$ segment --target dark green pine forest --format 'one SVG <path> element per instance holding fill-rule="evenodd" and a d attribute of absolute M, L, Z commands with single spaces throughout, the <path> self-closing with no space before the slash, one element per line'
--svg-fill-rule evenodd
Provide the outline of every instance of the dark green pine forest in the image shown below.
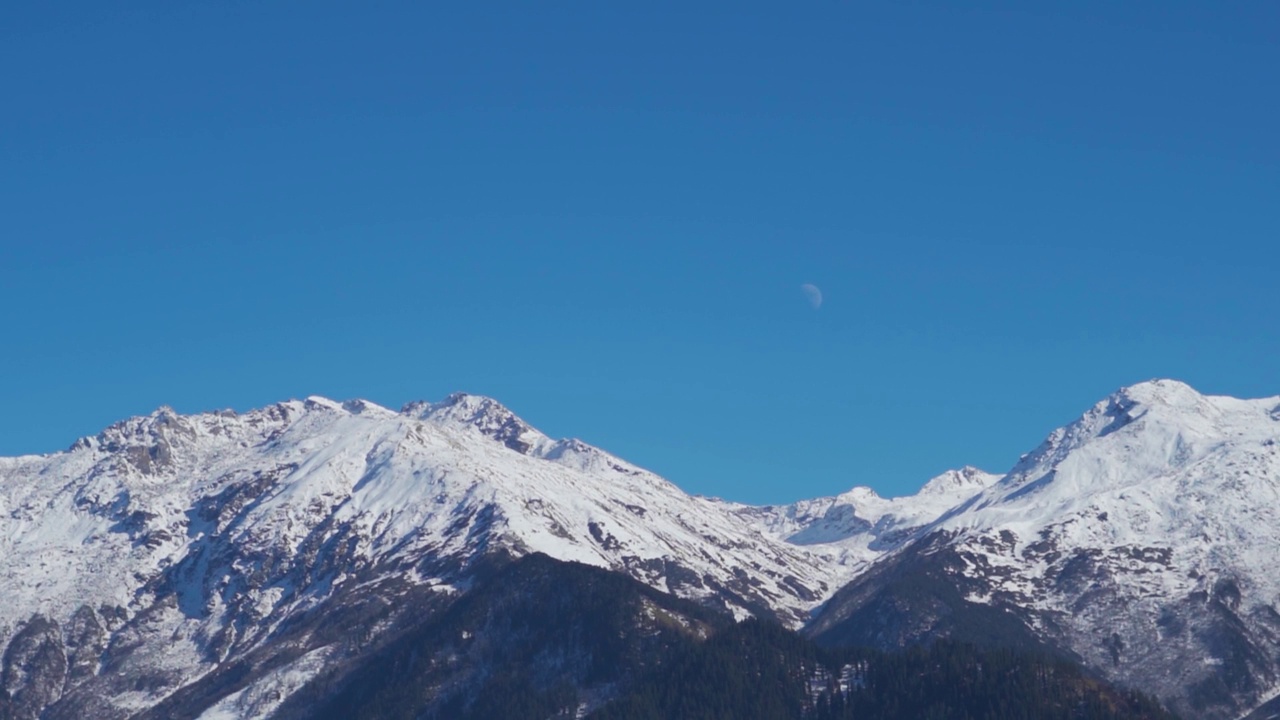
<path fill-rule="evenodd" d="M 822 650 L 803 637 L 768 622 L 750 620 L 724 631 L 705 643 L 684 650 L 622 697 L 589 717 L 595 720 L 655 720 L 662 717 L 695 720 L 788 720 L 804 718 L 815 720 L 1101 720 L 1173 718 L 1154 701 L 1137 694 L 1118 691 L 1086 676 L 1079 668 L 1061 661 L 1001 650 L 980 649 L 972 645 L 942 642 L 893 654 L 854 649 Z"/>
<path fill-rule="evenodd" d="M 1026 651 L 944 642 L 892 652 L 822 645 L 767 620 L 735 622 L 720 612 L 659 592 L 618 573 L 534 555 L 506 563 L 444 610 L 424 606 L 420 618 L 388 632 L 390 640 L 313 680 L 279 709 L 275 720 L 571 720 L 585 716 L 591 720 L 1158 720 L 1173 718 L 1151 699 L 1107 685 L 1067 661 Z"/>

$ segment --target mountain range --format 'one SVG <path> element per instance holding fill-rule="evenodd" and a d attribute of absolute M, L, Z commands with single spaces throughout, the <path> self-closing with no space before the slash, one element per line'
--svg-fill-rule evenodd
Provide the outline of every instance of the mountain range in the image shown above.
<path fill-rule="evenodd" d="M 295 400 L 240 414 L 228 411 L 181 415 L 168 408 L 118 423 L 55 454 L 0 458 L 0 664 L 0 718 L 161 718 L 356 717 L 358 708 L 386 707 L 385 717 L 484 717 L 484 698 L 515 697 L 546 705 L 543 717 L 581 717 L 620 704 L 669 658 L 752 617 L 780 624 L 827 653 L 853 647 L 892 651 L 946 641 L 1022 651 L 1081 664 L 1090 675 L 1124 689 L 1141 690 L 1187 718 L 1269 717 L 1280 709 L 1280 400 L 1204 396 L 1181 382 L 1157 379 L 1119 390 L 1058 430 L 1003 475 L 965 467 L 931 479 L 913 496 L 884 499 L 865 486 L 831 497 L 764 507 L 690 495 L 656 475 L 581 441 L 550 439 L 493 399 L 464 394 L 392 410 L 367 401 Z"/>

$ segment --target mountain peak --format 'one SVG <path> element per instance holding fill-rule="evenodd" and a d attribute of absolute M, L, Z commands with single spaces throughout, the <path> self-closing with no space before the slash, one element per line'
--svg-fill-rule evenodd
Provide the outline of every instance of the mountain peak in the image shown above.
<path fill-rule="evenodd" d="M 1276 398 L 1248 399 L 1203 395 L 1182 381 L 1160 379 L 1121 388 L 1092 407 L 1073 423 L 1053 431 L 1035 451 L 1024 456 L 998 487 L 989 491 L 978 510 L 999 498 L 1028 517 L 1032 505 L 1047 518 L 1097 502 L 1103 497 L 1119 496 L 1139 486 L 1149 502 L 1168 505 L 1169 517 L 1184 515 L 1179 508 L 1184 495 L 1196 495 L 1224 478 L 1236 476 L 1235 468 L 1255 463 L 1253 458 L 1269 456 L 1278 436 L 1274 424 Z M 1234 481 L 1239 485 L 1252 485 L 1256 479 L 1249 471 Z M 1251 471 L 1264 474 L 1265 464 Z"/>
<path fill-rule="evenodd" d="M 1220 433 L 1224 411 L 1231 412 L 1240 407 L 1250 408 L 1256 401 L 1204 396 L 1185 382 L 1169 379 L 1153 379 L 1121 388 L 1097 403 L 1072 423 L 1053 431 L 1037 449 L 1022 457 L 1009 475 L 1022 475 L 1036 467 L 1054 465 L 1074 450 L 1122 431 L 1128 436 L 1138 433 L 1166 438 L 1214 435 Z M 1163 444 L 1162 440 L 1150 438 L 1143 443 Z"/>
<path fill-rule="evenodd" d="M 929 480 L 919 491 L 919 495 L 936 495 L 949 494 L 960 490 L 976 492 L 989 486 L 999 480 L 1001 476 L 986 472 L 978 468 L 967 465 L 959 469 L 949 470 Z"/>
<path fill-rule="evenodd" d="M 1189 385 L 1181 381 L 1170 379 L 1153 379 L 1122 388 L 1114 393 L 1109 399 L 1149 405 L 1157 404 L 1184 409 L 1193 409 L 1203 404 L 1206 398 Z"/>
<path fill-rule="evenodd" d="M 512 412 L 500 402 L 491 397 L 463 392 L 455 392 L 446 397 L 444 401 L 436 405 L 437 408 L 456 408 L 464 412 L 475 414 L 514 416 Z"/>
<path fill-rule="evenodd" d="M 435 424 L 474 428 L 483 434 L 501 442 L 509 448 L 526 455 L 538 455 L 552 442 L 547 437 L 517 416 L 509 409 L 493 398 L 462 392 L 455 392 L 438 403 L 419 401 L 408 403 L 402 408 L 401 413 Z"/>
<path fill-rule="evenodd" d="M 431 416 L 438 416 L 443 413 L 449 413 L 457 415 L 496 414 L 512 414 L 510 410 L 491 397 L 463 392 L 455 392 L 438 402 L 419 400 L 408 402 L 400 410 L 401 414 L 409 415 L 421 419 L 426 419 Z"/>
<path fill-rule="evenodd" d="M 335 411 L 343 411 L 344 409 L 342 404 L 336 401 L 317 395 L 311 395 L 306 398 L 304 402 L 304 407 L 309 410 L 320 409 Z"/>

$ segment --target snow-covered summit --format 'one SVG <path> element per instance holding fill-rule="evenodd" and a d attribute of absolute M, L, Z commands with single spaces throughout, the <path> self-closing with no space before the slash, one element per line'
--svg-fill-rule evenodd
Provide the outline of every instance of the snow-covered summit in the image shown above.
<path fill-rule="evenodd" d="M 1093 502 L 1103 496 L 1135 488 L 1166 496 L 1170 502 L 1193 488 L 1185 483 L 1191 475 L 1200 483 L 1211 483 L 1213 477 L 1236 475 L 1231 469 L 1239 463 L 1252 464 L 1263 460 L 1280 435 L 1280 422 L 1276 421 L 1280 397 L 1247 400 L 1201 394 L 1183 382 L 1155 379 L 1118 390 L 1094 406 L 1074 422 L 1051 433 L 1037 449 L 1025 456 L 1000 483 L 983 493 L 963 521 L 958 515 L 955 522 L 971 522 L 985 514 L 993 519 L 1002 515 L 1030 518 L 1037 514 L 1056 516 Z"/>
<path fill-rule="evenodd" d="M 406 404 L 400 413 L 436 424 L 470 427 L 520 453 L 539 457 L 546 454 L 554 443 L 551 439 L 532 427 L 499 402 L 489 397 L 459 392 L 452 394 L 440 403 L 418 401 Z"/>
<path fill-rule="evenodd" d="M 1186 589 L 1198 585 L 1197 578 L 1235 568 L 1248 575 L 1280 554 L 1280 425 L 1276 412 L 1280 397 L 1246 400 L 1201 394 L 1182 382 L 1157 380 L 1121 389 L 1091 408 L 1073 423 L 1050 434 L 1041 446 L 1023 458 L 1008 475 L 944 518 L 942 528 L 977 533 L 1007 531 L 1026 542 L 1046 540 L 1064 546 L 1111 550 L 1138 545 L 1167 547 L 1187 574 L 1167 577 L 1172 586 Z M 1280 577 L 1267 573 L 1252 580 L 1275 598 L 1280 597 Z"/>
<path fill-rule="evenodd" d="M 1117 681 L 1170 697 L 1206 717 L 1238 716 L 1256 705 L 1280 680 L 1280 575 L 1276 571 L 1280 548 L 1280 398 L 1242 399 L 1203 395 L 1181 381 L 1157 380 L 1122 388 L 1091 408 L 1072 424 L 1055 431 L 1004 478 L 947 514 L 935 527 L 951 537 L 946 542 L 963 560 L 970 601 L 1015 607 L 1030 613 L 1038 629 Z"/>
<path fill-rule="evenodd" d="M 951 499 L 957 497 L 964 499 L 996 482 L 1001 476 L 986 472 L 973 466 L 965 466 L 959 469 L 947 471 L 929 480 L 918 492 L 917 496 L 941 496 Z"/>

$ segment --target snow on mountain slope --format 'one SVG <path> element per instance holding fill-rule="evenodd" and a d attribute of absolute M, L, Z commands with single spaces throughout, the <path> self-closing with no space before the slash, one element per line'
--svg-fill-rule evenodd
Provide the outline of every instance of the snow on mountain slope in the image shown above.
<path fill-rule="evenodd" d="M 1025 543 L 1049 541 L 1060 546 L 1106 548 L 1110 553 L 1157 543 L 1176 552 L 1170 559 L 1184 571 L 1179 577 L 1159 571 L 1165 591 L 1184 592 L 1204 585 L 1206 577 L 1237 573 L 1251 576 L 1248 589 L 1271 602 L 1280 598 L 1280 537 L 1280 398 L 1253 400 L 1202 396 L 1183 383 L 1158 380 L 1123 389 L 1091 409 L 1080 420 L 1055 432 L 1002 480 L 944 518 L 938 527 L 973 534 L 1009 530 Z M 1022 554 L 1042 552 L 1038 548 L 1024 547 Z"/>
<path fill-rule="evenodd" d="M 765 536 L 714 501 L 689 496 L 667 481 L 577 440 L 551 441 L 491 399 L 456 394 L 440 404 L 414 403 L 398 413 L 361 400 L 341 404 L 316 396 L 238 415 L 229 411 L 183 417 L 166 408 L 115 425 L 59 454 L 0 460 L 0 577 L 9 592 L 0 607 L 0 643 L 29 648 L 31 658 L 52 658 L 37 668 L 4 667 L 8 693 L 23 708 L 55 704 L 74 678 L 100 678 L 105 666 L 148 678 L 141 690 L 98 689 L 114 706 L 100 710 L 104 717 L 143 707 L 262 644 L 271 633 L 343 589 L 392 577 L 453 593 L 477 559 L 491 552 L 532 553 L 623 571 L 663 591 L 725 604 L 737 614 L 771 612 L 794 624 L 835 588 L 811 552 Z"/>
<path fill-rule="evenodd" d="M 930 480 L 915 495 L 893 498 L 883 498 L 870 488 L 861 486 L 835 496 L 804 500 L 789 505 L 760 507 L 731 503 L 724 503 L 733 511 L 746 518 L 764 534 L 806 548 L 822 557 L 842 580 L 850 579 L 886 553 L 901 546 L 948 511 L 997 481 L 1001 477 L 969 466 L 949 471 Z"/>
<path fill-rule="evenodd" d="M 1280 397 L 1252 400 L 1204 396 L 1181 382 L 1158 380 L 1124 388 L 1098 404 L 1077 421 L 1057 431 L 1001 480 L 948 514 L 933 529 L 955 535 L 948 543 L 963 559 L 967 578 L 980 584 L 969 601 L 1030 609 L 1041 633 L 1070 649 L 1115 680 L 1155 692 L 1194 717 L 1231 717 L 1249 710 L 1280 682 Z"/>
<path fill-rule="evenodd" d="M 885 499 L 866 488 L 784 506 L 755 507 L 687 495 L 665 480 L 580 441 L 549 439 L 492 399 L 458 393 L 439 403 L 411 403 L 398 412 L 361 400 L 340 403 L 315 396 L 237 415 L 231 411 L 182 416 L 168 409 L 123 421 L 54 455 L 0 458 L 0 579 L 8 591 L 0 609 L 0 716 L 48 718 L 121 717 L 172 702 L 228 717 L 269 706 L 300 679 L 378 632 L 401 597 L 428 604 L 464 591 L 490 555 L 538 553 L 624 572 L 662 591 L 798 624 L 845 582 L 896 560 L 921 537 L 955 556 L 970 603 L 1023 610 L 1037 632 L 1120 681 L 1159 693 L 1206 718 L 1247 711 L 1280 684 L 1280 402 L 1202 396 L 1180 382 L 1156 381 L 1121 390 L 1051 437 L 1002 478 L 969 467 L 938 476 L 914 496 Z M 360 627 L 354 638 L 320 627 L 336 608 Z M 260 683 L 235 680 L 240 667 L 252 667 Z"/>

